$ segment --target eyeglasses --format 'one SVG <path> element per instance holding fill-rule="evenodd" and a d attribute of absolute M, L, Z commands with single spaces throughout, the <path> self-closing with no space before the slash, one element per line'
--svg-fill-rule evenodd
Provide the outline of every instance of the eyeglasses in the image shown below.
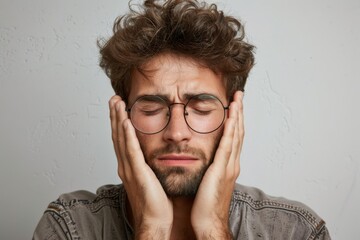
<path fill-rule="evenodd" d="M 171 117 L 171 107 L 175 105 L 184 105 L 184 111 L 183 113 L 185 121 L 189 128 L 198 133 L 205 134 L 210 133 L 218 129 L 223 123 L 225 119 L 225 112 L 229 107 L 225 107 L 217 97 L 209 94 L 201 94 L 190 97 L 186 104 L 182 103 L 170 103 L 162 97 L 157 95 L 146 95 L 138 98 L 130 108 L 125 110 L 130 113 L 130 119 L 135 129 L 145 134 L 155 134 L 160 132 L 166 128 L 170 121 Z"/>

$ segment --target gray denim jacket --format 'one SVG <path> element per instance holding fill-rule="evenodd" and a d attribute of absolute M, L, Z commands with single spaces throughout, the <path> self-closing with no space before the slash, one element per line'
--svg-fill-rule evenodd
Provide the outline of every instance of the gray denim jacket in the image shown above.
<path fill-rule="evenodd" d="M 79 191 L 61 195 L 58 200 L 49 204 L 34 233 L 33 239 L 37 240 L 74 239 L 82 239 L 86 240 L 101 239 L 113 240 L 118 239 L 133 239 L 133 231 L 126 216 L 126 193 L 122 185 L 107 185 L 98 189 L 96 194 L 85 191 Z M 330 237 L 324 221 L 315 213 L 306 206 L 301 203 L 281 198 L 276 198 L 268 196 L 258 189 L 237 184 L 234 191 L 230 208 L 230 225 L 234 238 L 244 240 L 251 239 L 272 240 L 288 240 L 307 239 L 328 240 Z"/>

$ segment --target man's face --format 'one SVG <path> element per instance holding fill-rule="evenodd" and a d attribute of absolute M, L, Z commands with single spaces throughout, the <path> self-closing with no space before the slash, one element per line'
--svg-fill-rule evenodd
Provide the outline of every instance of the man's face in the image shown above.
<path fill-rule="evenodd" d="M 189 128 L 184 119 L 184 105 L 176 104 L 171 107 L 171 118 L 169 123 L 165 129 L 158 133 L 150 135 L 137 131 L 137 136 L 146 161 L 158 178 L 168 196 L 174 197 L 179 196 L 194 196 L 205 172 L 212 161 L 223 131 L 222 127 L 212 133 L 206 134 L 202 134 L 195 132 Z M 160 95 L 165 96 L 170 103 L 187 103 L 186 96 L 205 93 L 213 95 L 219 98 L 224 105 L 228 104 L 226 97 L 226 90 L 221 76 L 217 75 L 213 71 L 198 64 L 192 59 L 170 54 L 162 54 L 153 58 L 143 66 L 144 74 L 136 71 L 133 76 L 128 102 L 130 107 L 136 100 L 139 96 L 148 95 Z"/>

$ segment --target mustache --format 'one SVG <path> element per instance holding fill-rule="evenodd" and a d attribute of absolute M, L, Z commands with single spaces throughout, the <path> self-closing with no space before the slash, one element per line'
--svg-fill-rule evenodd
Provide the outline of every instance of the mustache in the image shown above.
<path fill-rule="evenodd" d="M 187 145 L 182 145 L 168 144 L 164 147 L 156 149 L 150 154 L 149 159 L 155 159 L 162 155 L 175 153 L 178 154 L 186 154 L 191 155 L 200 159 L 206 159 L 206 157 L 205 153 L 201 150 L 200 149 L 191 147 Z"/>

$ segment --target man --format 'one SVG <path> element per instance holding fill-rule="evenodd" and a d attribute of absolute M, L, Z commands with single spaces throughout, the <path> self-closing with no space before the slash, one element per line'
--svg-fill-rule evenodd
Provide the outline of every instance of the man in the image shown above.
<path fill-rule="evenodd" d="M 122 181 L 121 185 L 100 187 L 96 195 L 83 191 L 65 194 L 49 205 L 34 234 L 34 239 L 330 239 L 324 221 L 303 204 L 279 198 L 269 197 L 259 190 L 235 184 L 241 168 L 239 160 L 244 134 L 242 103 L 243 90 L 248 74 L 254 63 L 253 46 L 245 42 L 243 28 L 239 21 L 218 11 L 216 6 L 189 0 L 184 1 L 172 0 L 162 3 L 152 0 L 147 0 L 140 9 L 118 19 L 114 26 L 114 35 L 104 44 L 100 44 L 101 65 L 109 77 L 116 94 L 109 101 L 112 136 L 118 164 L 118 175 Z"/>

